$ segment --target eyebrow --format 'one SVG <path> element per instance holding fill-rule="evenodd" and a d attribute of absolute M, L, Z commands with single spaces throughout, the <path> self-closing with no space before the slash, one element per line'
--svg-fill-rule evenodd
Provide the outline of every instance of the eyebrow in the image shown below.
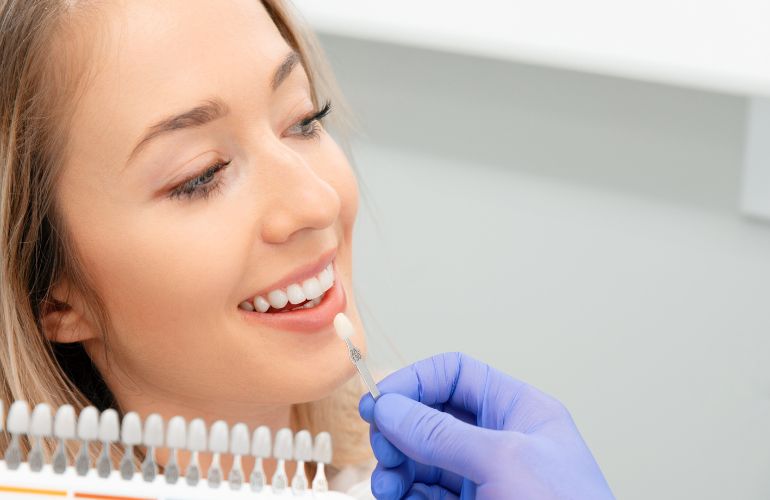
<path fill-rule="evenodd" d="M 229 106 L 217 96 L 205 100 L 199 105 L 182 113 L 167 117 L 150 126 L 129 155 L 126 164 L 130 163 L 135 156 L 151 141 L 163 134 L 182 129 L 201 126 L 229 114 Z M 299 53 L 293 50 L 286 55 L 275 71 L 271 83 L 271 88 L 273 92 L 282 84 L 301 60 Z"/>

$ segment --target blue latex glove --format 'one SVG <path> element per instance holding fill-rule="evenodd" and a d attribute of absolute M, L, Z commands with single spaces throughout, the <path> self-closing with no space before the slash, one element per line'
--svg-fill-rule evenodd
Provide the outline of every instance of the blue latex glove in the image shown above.
<path fill-rule="evenodd" d="M 378 463 L 372 477 L 372 492 L 379 499 L 421 498 L 560 499 L 614 499 L 611 491 L 590 451 L 581 437 L 569 413 L 560 402 L 536 389 L 462 353 L 446 353 L 423 360 L 395 372 L 377 384 L 383 395 L 375 402 L 368 392 L 360 401 L 359 411 L 363 419 L 372 424 L 370 431 L 371 444 Z"/>

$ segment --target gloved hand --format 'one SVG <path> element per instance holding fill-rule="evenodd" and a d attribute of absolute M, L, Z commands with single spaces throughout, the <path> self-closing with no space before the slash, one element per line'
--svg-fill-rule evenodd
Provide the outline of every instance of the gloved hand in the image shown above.
<path fill-rule="evenodd" d="M 555 399 L 530 386 L 462 353 L 445 353 L 423 360 L 395 372 L 377 384 L 382 394 L 376 403 L 368 392 L 359 402 L 359 411 L 363 419 L 371 424 L 370 441 L 378 463 L 372 477 L 372 491 L 378 499 L 427 498 L 551 499 L 580 499 L 601 500 L 614 498 L 606 481 L 565 407 Z"/>

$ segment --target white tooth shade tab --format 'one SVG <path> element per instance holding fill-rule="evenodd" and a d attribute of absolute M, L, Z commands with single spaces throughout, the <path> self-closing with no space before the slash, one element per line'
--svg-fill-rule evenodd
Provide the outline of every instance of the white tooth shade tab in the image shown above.
<path fill-rule="evenodd" d="M 323 292 L 319 280 L 314 277 L 304 281 L 302 284 L 302 289 L 304 294 L 307 299 L 311 300 L 316 298 L 320 296 Z"/>
<path fill-rule="evenodd" d="M 54 419 L 54 436 L 60 439 L 70 440 L 76 438 L 76 420 L 74 408 L 71 404 L 64 404 L 57 409 Z"/>
<path fill-rule="evenodd" d="M 158 413 L 149 414 L 145 421 L 143 439 L 143 445 L 150 447 L 160 447 L 164 445 L 163 432 L 163 419 Z"/>
<path fill-rule="evenodd" d="M 127 413 L 123 416 L 121 428 L 121 441 L 126 445 L 139 445 L 142 441 L 142 435 L 141 420 L 138 413 L 132 411 Z"/>
<path fill-rule="evenodd" d="M 287 287 L 287 294 L 289 303 L 295 305 L 305 301 L 306 299 L 304 292 L 301 286 L 297 284 L 292 284 Z"/>
<path fill-rule="evenodd" d="M 199 452 L 206 451 L 207 447 L 207 432 L 205 424 L 203 420 L 199 418 L 196 418 L 191 421 L 189 425 L 187 439 L 187 448 L 191 451 L 197 451 Z"/>
<path fill-rule="evenodd" d="M 278 459 L 291 460 L 293 456 L 293 432 L 288 428 L 283 428 L 278 430 L 275 437 L 275 442 L 273 452 L 273 456 Z"/>
<path fill-rule="evenodd" d="M 269 309 L 270 305 L 270 304 L 266 299 L 261 296 L 257 296 L 254 300 L 253 304 L 255 309 L 260 312 L 265 312 Z"/>
<path fill-rule="evenodd" d="M 237 423 L 232 427 L 231 432 L 230 453 L 236 455 L 248 455 L 250 450 L 249 444 L 249 434 L 248 427 L 243 423 Z"/>
<path fill-rule="evenodd" d="M 267 299 L 271 306 L 277 309 L 284 307 L 288 302 L 288 296 L 284 291 L 280 290 L 274 290 L 269 293 Z"/>
<path fill-rule="evenodd" d="M 349 338 L 353 336 L 355 330 L 350 320 L 345 314 L 340 312 L 335 317 L 333 322 L 336 332 L 340 338 L 344 340 Z"/>
<path fill-rule="evenodd" d="M 299 430 L 294 437 L 294 460 L 299 461 L 308 462 L 312 460 L 313 450 L 313 446 L 312 437 L 309 431 L 305 430 Z"/>
<path fill-rule="evenodd" d="M 223 420 L 218 420 L 212 424 L 209 436 L 209 443 L 208 450 L 217 453 L 228 453 L 228 424 Z"/>
<path fill-rule="evenodd" d="M 261 458 L 267 458 L 271 456 L 271 450 L 272 446 L 270 429 L 266 426 L 259 426 L 254 432 L 252 442 L 252 455 Z"/>
<path fill-rule="evenodd" d="M 78 438 L 87 441 L 93 441 L 98 439 L 99 415 L 98 409 L 92 406 L 87 406 L 81 410 L 78 418 L 77 429 L 77 434 Z"/>
<path fill-rule="evenodd" d="M 25 434 L 29 431 L 30 411 L 29 404 L 23 400 L 16 400 L 11 405 L 8 412 L 7 430 L 12 434 Z"/>
<path fill-rule="evenodd" d="M 110 408 L 104 410 L 99 417 L 99 421 L 98 440 L 104 443 L 109 443 L 118 441 L 120 437 L 119 435 L 120 431 L 119 416 L 115 409 Z"/>
<path fill-rule="evenodd" d="M 313 461 L 319 463 L 330 464 L 332 460 L 332 448 L 331 437 L 328 432 L 321 432 L 316 435 L 313 450 Z"/>
<path fill-rule="evenodd" d="M 39 403 L 34 408 L 31 415 L 31 421 L 30 436 L 47 437 L 52 435 L 52 414 L 50 406 L 46 403 Z"/>
<path fill-rule="evenodd" d="M 186 422 L 184 418 L 180 416 L 175 416 L 169 419 L 166 436 L 166 443 L 167 447 L 175 449 L 183 449 L 186 445 Z"/>

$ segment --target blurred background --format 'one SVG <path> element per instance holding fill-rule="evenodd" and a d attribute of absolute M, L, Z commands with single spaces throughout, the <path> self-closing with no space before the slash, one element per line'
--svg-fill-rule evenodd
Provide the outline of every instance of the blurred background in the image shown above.
<path fill-rule="evenodd" d="M 662 1 L 444 1 L 294 0 L 303 17 L 317 30 L 343 91 L 362 124 L 351 158 L 360 174 L 362 203 L 356 229 L 354 264 L 358 298 L 374 362 L 383 369 L 395 368 L 442 351 L 461 350 L 546 391 L 566 403 L 618 499 L 770 499 L 770 182 L 770 2 Z"/>

